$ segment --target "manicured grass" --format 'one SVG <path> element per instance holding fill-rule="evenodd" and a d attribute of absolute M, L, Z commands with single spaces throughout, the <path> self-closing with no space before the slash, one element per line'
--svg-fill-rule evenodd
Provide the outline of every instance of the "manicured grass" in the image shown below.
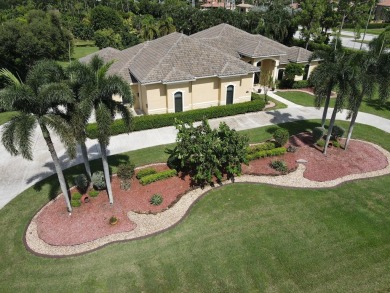
<path fill-rule="evenodd" d="M 0 125 L 1 125 L 7 122 L 16 114 L 18 113 L 16 112 L 0 112 Z"/>
<path fill-rule="evenodd" d="M 94 45 L 93 42 L 89 41 L 76 41 L 75 44 L 74 51 L 71 57 L 71 60 L 78 60 L 78 59 L 90 54 L 91 54 L 99 50 L 99 48 Z M 65 67 L 69 64 L 69 61 L 58 61 L 58 63 Z"/>
<path fill-rule="evenodd" d="M 367 29 L 367 32 L 365 33 L 370 34 L 379 35 L 386 29 L 382 28 L 380 29 Z M 346 31 L 354 32 L 354 30 L 352 29 L 342 29 Z M 364 30 L 362 30 L 361 32 L 363 35 L 364 31 Z"/>
<path fill-rule="evenodd" d="M 336 188 L 317 190 L 291 189 L 251 184 L 236 184 L 214 190 L 196 204 L 182 223 L 167 232 L 142 240 L 109 245 L 101 250 L 81 256 L 58 259 L 37 257 L 26 251 L 22 243 L 23 233 L 30 219 L 41 206 L 47 202 L 47 196 L 57 184 L 54 175 L 34 188 L 28 189 L 0 211 L 0 273 L 2 277 L 0 292 L 220 292 L 261 292 L 265 291 L 288 292 L 385 292 L 389 289 L 390 236 L 390 198 L 387 194 L 390 175 L 377 178 L 346 183 Z M 138 165 L 166 159 L 163 146 L 151 148 L 110 157 L 110 164 L 114 167 L 130 158 Z M 368 126 L 356 125 L 354 138 L 361 138 L 377 143 L 390 150 L 390 134 Z M 290 130 L 292 134 L 319 125 L 319 120 L 311 121 L 301 121 L 279 125 Z M 271 136 L 273 126 L 245 131 L 254 142 Z M 67 170 L 67 179 L 80 172 L 83 168 L 77 167 Z M 100 161 L 93 161 L 93 170 L 100 166 Z"/>
<path fill-rule="evenodd" d="M 386 101 L 382 106 L 377 98 L 373 98 L 372 100 L 364 100 L 359 111 L 368 113 L 382 117 L 390 120 L 390 101 Z M 290 92 L 277 92 L 276 94 L 290 101 L 303 106 L 309 106 L 314 107 L 314 96 L 309 94 L 296 91 L 296 92 L 292 91 Z M 335 99 L 331 99 L 330 103 L 330 107 L 334 107 Z"/>
<path fill-rule="evenodd" d="M 270 101 L 276 104 L 275 105 L 275 106 L 271 108 L 267 108 L 266 111 L 287 108 L 287 105 L 284 104 L 270 97 L 268 97 L 268 101 Z"/>

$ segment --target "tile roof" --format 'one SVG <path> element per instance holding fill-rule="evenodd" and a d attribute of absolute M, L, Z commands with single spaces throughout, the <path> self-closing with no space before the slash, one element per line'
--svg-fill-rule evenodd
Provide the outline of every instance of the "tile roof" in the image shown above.
<path fill-rule="evenodd" d="M 152 41 L 145 42 L 121 51 L 111 48 L 106 48 L 80 59 L 81 62 L 87 62 L 95 55 L 102 57 L 105 62 L 113 60 L 115 61 L 109 69 L 108 74 L 118 74 L 131 83 L 135 79 L 142 84 L 153 83 L 167 83 L 191 80 L 204 77 L 215 76 L 223 77 L 248 74 L 259 71 L 260 69 L 239 59 L 242 55 L 254 58 L 263 57 L 280 56 L 281 64 L 292 62 L 304 62 L 309 60 L 311 52 L 302 48 L 294 47 L 290 48 L 284 45 L 260 35 L 253 35 L 229 25 L 221 24 L 190 36 L 175 32 Z"/>
<path fill-rule="evenodd" d="M 107 47 L 105 48 L 100 50 L 94 53 L 88 55 L 84 57 L 79 59 L 79 61 L 83 63 L 87 63 L 90 62 L 93 56 L 97 55 L 101 58 L 102 58 L 105 63 L 110 61 L 121 51 L 119 50 L 111 47 Z"/>

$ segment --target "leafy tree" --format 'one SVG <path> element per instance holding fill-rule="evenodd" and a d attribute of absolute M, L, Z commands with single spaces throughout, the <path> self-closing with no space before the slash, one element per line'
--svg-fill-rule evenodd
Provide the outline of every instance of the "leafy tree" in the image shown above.
<path fill-rule="evenodd" d="M 156 21 L 153 17 L 152 15 L 146 15 L 142 18 L 141 22 L 142 26 L 140 30 L 140 35 L 141 39 L 146 40 L 152 40 L 158 37 L 159 34 L 158 25 Z"/>
<path fill-rule="evenodd" d="M 286 65 L 284 76 L 282 82 L 282 86 L 287 88 L 291 88 L 294 82 L 296 76 L 298 76 L 303 75 L 304 71 L 304 70 L 302 65 L 297 63 L 290 63 Z"/>
<path fill-rule="evenodd" d="M 119 33 L 115 33 L 113 29 L 109 28 L 110 29 L 105 29 L 97 30 L 94 35 L 95 46 L 96 45 L 100 49 L 108 47 L 112 47 L 114 48 L 121 49 L 123 48 L 121 35 Z"/>
<path fill-rule="evenodd" d="M 38 124 L 53 160 L 54 165 L 65 201 L 69 212 L 73 211 L 69 199 L 69 195 L 61 164 L 54 147 L 49 129 L 53 130 L 60 138 L 62 142 L 66 147 L 70 156 L 74 158 L 75 152 L 75 141 L 72 135 L 72 131 L 64 118 L 59 113 L 63 111 L 60 107 L 73 102 L 73 97 L 72 92 L 66 84 L 62 81 L 64 77 L 61 67 L 53 61 L 42 61 L 33 66 L 27 76 L 26 84 L 22 82 L 14 75 L 6 69 L 1 70 L 0 74 L 7 79 L 8 83 L 5 89 L 0 91 L 0 100 L 1 106 L 8 110 L 15 110 L 19 113 L 3 126 L 2 142 L 6 149 L 13 155 L 19 155 L 31 161 L 33 157 L 32 150 L 33 145 L 32 136 Z"/>
<path fill-rule="evenodd" d="M 115 32 L 119 32 L 122 26 L 123 19 L 122 18 L 120 14 L 115 10 L 109 7 L 101 5 L 97 6 L 91 10 L 90 15 L 90 22 L 93 29 L 95 31 L 107 29 L 111 29 L 115 31 Z"/>
<path fill-rule="evenodd" d="M 248 138 L 239 134 L 234 130 L 230 129 L 225 123 L 221 123 L 218 129 L 212 130 L 206 119 L 198 126 L 189 125 L 178 120 L 175 128 L 179 130 L 176 139 L 177 143 L 175 148 L 167 151 L 170 155 L 168 161 L 168 165 L 185 173 L 189 173 L 194 182 L 202 186 L 213 181 L 213 175 L 219 180 L 222 180 L 224 174 L 227 174 L 228 178 L 233 179 L 235 175 L 241 175 L 241 164 L 246 162 L 246 151 L 248 142 Z"/>
<path fill-rule="evenodd" d="M 96 56 L 95 55 L 87 66 L 89 67 L 92 77 L 89 82 L 87 82 L 79 89 L 81 99 L 90 100 L 95 113 L 98 131 L 98 140 L 101 150 L 103 167 L 110 204 L 113 204 L 113 197 L 110 179 L 109 168 L 107 158 L 107 147 L 109 144 L 111 133 L 111 125 L 114 121 L 115 113 L 119 112 L 123 118 L 129 132 L 130 131 L 131 121 L 131 114 L 128 108 L 121 103 L 113 100 L 113 95 L 120 95 L 124 101 L 128 101 L 131 105 L 133 100 L 129 84 L 119 76 L 113 75 L 107 76 L 107 72 L 112 63 L 112 62 L 104 64 L 103 60 Z"/>
<path fill-rule="evenodd" d="M 173 19 L 170 17 L 165 17 L 167 18 L 162 18 L 158 23 L 158 30 L 159 36 L 164 36 L 176 31 L 176 29 L 174 25 L 173 24 Z"/>
<path fill-rule="evenodd" d="M 26 15 L 24 19 L 12 20 L 4 22 L 0 27 L 0 66 L 4 67 L 18 75 L 24 80 L 28 70 L 36 61 L 44 59 L 67 59 L 70 53 L 73 49 L 73 43 L 71 33 L 63 28 L 61 22 L 60 15 L 55 12 L 50 12 L 46 13 L 42 11 L 32 10 Z"/>

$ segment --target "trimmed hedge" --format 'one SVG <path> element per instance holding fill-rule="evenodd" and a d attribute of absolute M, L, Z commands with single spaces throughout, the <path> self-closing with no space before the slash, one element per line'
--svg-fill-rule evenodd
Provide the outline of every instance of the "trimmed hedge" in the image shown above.
<path fill-rule="evenodd" d="M 248 147 L 248 151 L 247 149 L 248 154 L 252 154 L 260 151 L 269 150 L 275 149 L 276 147 L 274 142 L 267 142 L 263 143 L 254 145 Z"/>
<path fill-rule="evenodd" d="M 293 89 L 297 89 L 310 87 L 310 84 L 308 80 L 302 80 L 300 81 L 294 81 L 293 85 L 292 86 Z"/>
<path fill-rule="evenodd" d="M 285 154 L 287 150 L 286 149 L 285 147 L 278 147 L 280 148 L 276 148 L 269 150 L 264 150 L 256 152 L 252 154 L 249 154 L 248 153 L 247 158 L 249 161 L 261 158 L 275 156 L 281 155 Z"/>
<path fill-rule="evenodd" d="M 188 123 L 196 121 L 200 121 L 205 118 L 207 119 L 223 117 L 253 112 L 261 111 L 265 107 L 265 103 L 264 99 L 257 99 L 252 101 L 229 105 L 212 107 L 176 113 L 172 113 L 151 115 L 137 116 L 133 118 L 132 125 L 132 131 L 137 131 L 164 127 L 169 126 L 173 126 L 175 122 L 175 119 Z M 127 131 L 124 122 L 120 119 L 113 122 L 111 126 L 111 135 L 116 135 L 128 132 Z M 87 126 L 87 136 L 92 139 L 98 138 L 97 137 L 98 132 L 96 123 L 92 123 Z"/>
<path fill-rule="evenodd" d="M 158 172 L 155 169 L 151 168 L 146 168 L 141 170 L 137 173 L 136 178 L 139 179 L 140 179 L 144 177 L 152 174 L 156 174 Z"/>
<path fill-rule="evenodd" d="M 369 23 L 367 28 L 370 29 L 378 29 L 385 28 L 390 25 L 390 23 Z M 344 28 L 354 29 L 355 28 L 354 25 L 350 24 L 346 24 L 345 23 Z M 364 32 L 364 28 L 361 28 L 361 32 Z"/>
<path fill-rule="evenodd" d="M 146 185 L 154 182 L 157 181 L 172 177 L 177 175 L 177 171 L 173 169 L 169 169 L 171 170 L 167 170 L 159 172 L 158 173 L 145 176 L 140 179 L 140 183 L 143 185 Z"/>

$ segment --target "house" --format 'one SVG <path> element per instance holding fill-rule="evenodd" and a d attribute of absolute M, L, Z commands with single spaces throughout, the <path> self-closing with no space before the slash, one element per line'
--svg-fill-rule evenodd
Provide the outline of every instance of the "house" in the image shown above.
<path fill-rule="evenodd" d="M 236 6 L 238 11 L 242 13 L 248 13 L 254 6 L 250 4 L 245 3 L 245 1 L 243 0 L 241 4 L 239 4 Z"/>
<path fill-rule="evenodd" d="M 390 20 L 390 0 L 379 0 L 379 1 L 376 5 L 375 15 L 375 19 L 376 21 L 380 21 L 389 22 Z"/>
<path fill-rule="evenodd" d="M 260 35 L 253 35 L 226 24 L 221 24 L 189 36 L 176 32 L 152 41 L 145 42 L 121 51 L 111 48 L 106 48 L 80 59 L 81 62 L 87 62 L 96 54 L 100 56 L 106 61 L 115 60 L 107 73 L 121 75 L 131 86 L 134 97 L 134 108 L 137 113 L 154 114 L 176 112 L 249 101 L 255 84 L 259 83 L 261 74 L 269 73 L 274 80 L 282 75 L 283 69 L 289 62 L 297 62 L 307 65 L 307 74 L 309 74 L 315 64 L 308 65 L 311 52 L 302 48 L 294 47 L 290 48 Z"/>

